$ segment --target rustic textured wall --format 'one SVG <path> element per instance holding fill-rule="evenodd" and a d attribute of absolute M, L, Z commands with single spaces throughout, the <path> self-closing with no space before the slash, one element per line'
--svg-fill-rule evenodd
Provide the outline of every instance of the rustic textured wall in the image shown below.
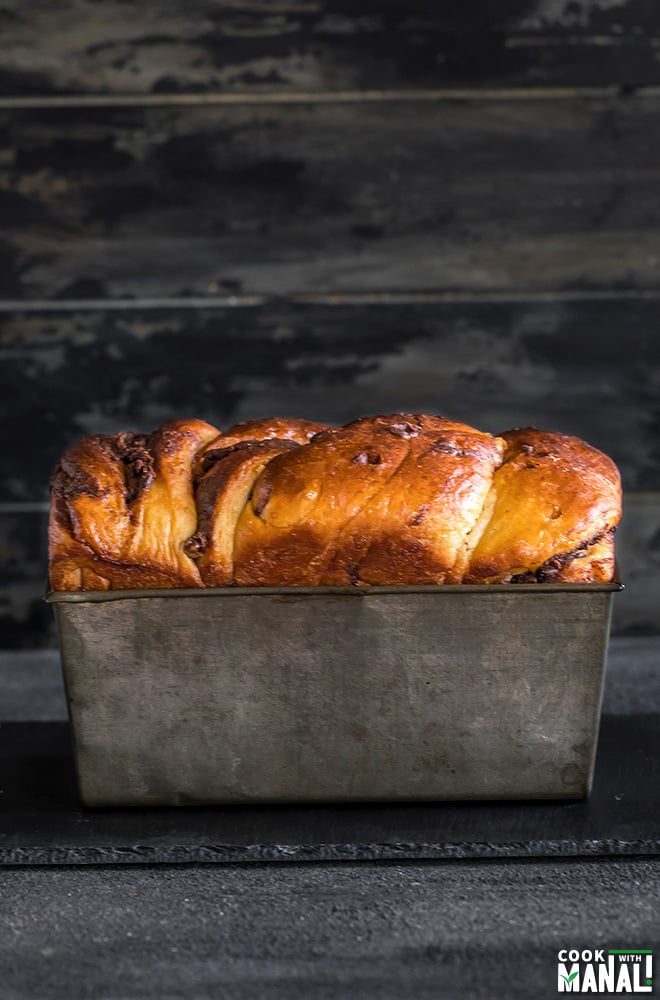
<path fill-rule="evenodd" d="M 660 126 L 660 12 L 651 0 L 508 0 L 497 5 L 421 0 L 217 0 L 122 2 L 2 0 L 0 67 L 0 471 L 0 614 L 7 642 L 26 645 L 53 642 L 50 609 L 43 605 L 48 474 L 62 449 L 86 432 L 152 427 L 171 415 L 199 415 L 222 426 L 237 419 L 280 412 L 340 422 L 362 413 L 407 409 L 443 412 L 494 431 L 525 422 L 576 433 L 608 451 L 622 467 L 627 506 L 618 549 L 628 589 L 617 602 L 616 630 L 660 631 Z"/>

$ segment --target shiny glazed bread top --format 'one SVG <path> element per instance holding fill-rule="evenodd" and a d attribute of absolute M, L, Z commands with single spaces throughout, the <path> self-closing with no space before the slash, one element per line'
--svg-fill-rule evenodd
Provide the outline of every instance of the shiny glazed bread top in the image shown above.
<path fill-rule="evenodd" d="M 607 456 L 575 437 L 531 428 L 516 429 L 494 436 L 440 416 L 397 414 L 363 418 L 337 428 L 302 420 L 274 418 L 237 424 L 223 433 L 199 420 L 168 421 L 150 435 L 128 434 L 88 436 L 66 452 L 52 477 L 49 534 L 50 586 L 55 590 L 246 586 L 373 585 L 534 582 L 602 582 L 614 579 L 614 532 L 622 511 L 619 470 Z"/>

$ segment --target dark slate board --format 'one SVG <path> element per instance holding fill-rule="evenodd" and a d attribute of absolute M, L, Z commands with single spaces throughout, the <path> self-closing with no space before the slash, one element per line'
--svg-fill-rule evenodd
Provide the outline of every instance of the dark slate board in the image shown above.
<path fill-rule="evenodd" d="M 0 820 L 0 865 L 125 864 L 148 863 L 415 859 L 660 854 L 660 716 L 652 715 L 604 716 L 594 791 L 587 802 L 457 803 L 351 806 L 85 810 L 78 805 L 67 723 L 8 723 L 0 725 L 0 787 L 3 793 Z"/>
<path fill-rule="evenodd" d="M 212 298 L 220 294 L 271 294 L 478 290 L 491 293 L 657 287 L 657 248 L 660 243 L 658 176 L 660 146 L 654 99 L 492 100 L 476 98 L 468 102 L 333 103 L 314 105 L 116 107 L 14 110 L 0 112 L 0 208 L 2 212 L 0 295 L 4 298 Z"/>
<path fill-rule="evenodd" d="M 275 302 L 252 308 L 38 312 L 0 315 L 0 504 L 46 501 L 49 475 L 64 449 L 88 432 L 149 431 L 169 417 L 200 417 L 223 429 L 234 421 L 278 414 L 342 424 L 362 414 L 404 411 L 442 413 L 495 433 L 510 427 L 530 424 L 578 435 L 610 454 L 619 465 L 626 490 L 660 490 L 660 299 L 612 301 L 423 302 L 317 305 Z"/>
<path fill-rule="evenodd" d="M 335 0 L 231 3 L 226 0 L 150 0 L 134 6 L 115 0 L 66 0 L 55 5 L 47 0 L 4 0 L 2 7 L 3 44 L 0 81 L 4 94 L 101 93 L 158 93 L 279 90 L 297 92 L 304 90 L 388 87 L 459 86 L 474 83 L 526 85 L 614 83 L 627 87 L 660 81 L 655 45 L 660 19 L 654 0 L 620 0 L 612 5 L 590 0 L 557 3 L 552 0 L 501 0 L 496 4 L 472 4 L 457 0 Z"/>

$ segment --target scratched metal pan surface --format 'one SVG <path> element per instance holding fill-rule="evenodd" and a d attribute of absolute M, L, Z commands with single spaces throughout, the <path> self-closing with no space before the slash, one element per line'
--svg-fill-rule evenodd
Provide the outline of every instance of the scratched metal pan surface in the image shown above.
<path fill-rule="evenodd" d="M 588 794 L 593 776 L 612 598 L 620 583 L 585 585 L 452 586 L 345 588 L 277 588 L 53 593 L 74 740 L 81 797 L 89 805 L 160 805 L 538 798 L 581 798 Z"/>

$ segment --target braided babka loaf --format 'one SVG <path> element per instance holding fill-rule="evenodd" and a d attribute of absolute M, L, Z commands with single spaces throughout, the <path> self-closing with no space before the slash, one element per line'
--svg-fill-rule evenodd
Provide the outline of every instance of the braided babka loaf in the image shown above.
<path fill-rule="evenodd" d="M 90 435 L 70 448 L 53 474 L 49 533 L 50 585 L 55 590 L 247 586 L 354 585 L 539 582 L 600 582 L 614 579 L 613 535 L 622 509 L 618 469 L 607 456 L 575 437 L 525 427 L 494 436 L 440 416 L 400 414 L 364 418 L 335 429 L 303 420 L 259 420 L 237 425 L 223 433 L 199 420 L 169 421 L 151 434 Z"/>

